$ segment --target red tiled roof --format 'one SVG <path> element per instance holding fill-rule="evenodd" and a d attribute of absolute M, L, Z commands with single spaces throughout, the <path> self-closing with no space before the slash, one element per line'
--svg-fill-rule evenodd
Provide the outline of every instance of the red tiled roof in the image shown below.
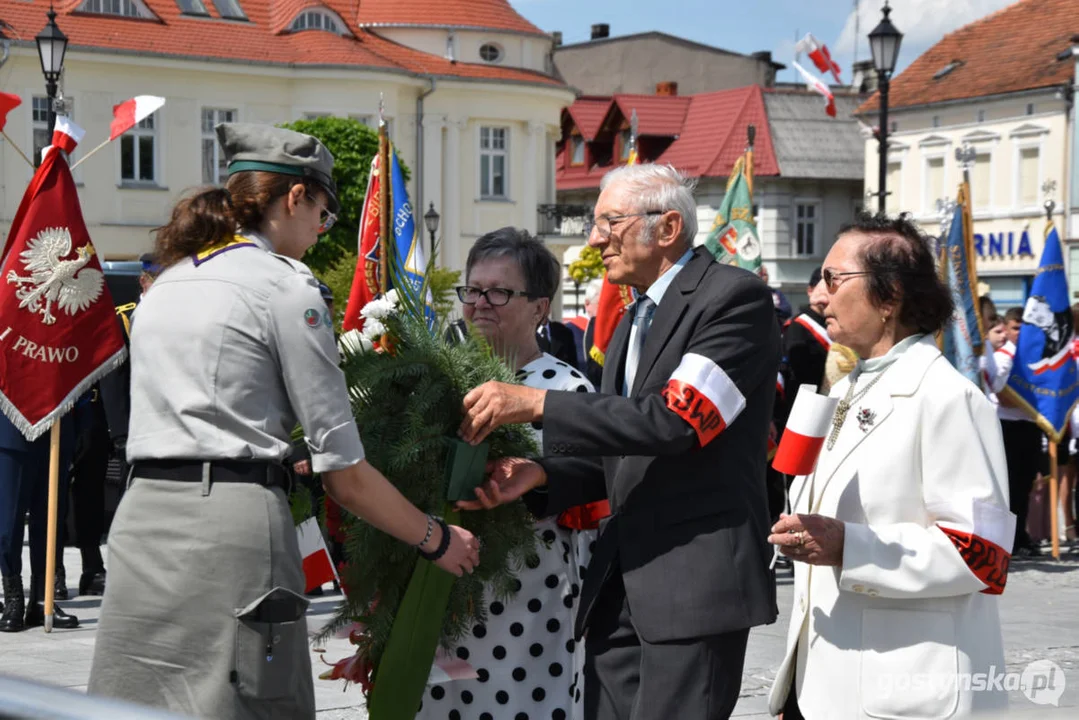
<path fill-rule="evenodd" d="M 640 135 L 646 135 L 645 127 L 663 130 L 652 134 L 677 138 L 656 157 L 649 157 L 644 153 L 643 160 L 671 165 L 693 177 L 727 177 L 746 147 L 748 124 L 756 125 L 754 164 L 754 176 L 776 176 L 780 175 L 761 87 L 756 85 L 735 89 L 685 96 L 632 96 L 638 113 Z M 568 144 L 563 142 L 556 165 L 556 185 L 558 190 L 566 190 L 598 188 L 601 178 L 615 165 L 570 166 L 565 162 Z M 623 106 L 617 97 L 610 99 L 605 119 L 615 113 L 621 116 Z M 683 120 L 676 128 L 672 118 L 680 114 Z M 609 133 L 614 124 L 606 121 L 602 127 Z M 568 109 L 572 115 L 579 100 Z M 649 102 L 636 102 L 636 98 L 648 98 Z M 598 98 L 590 98 L 589 103 L 594 103 Z"/>
<path fill-rule="evenodd" d="M 582 96 L 569 106 L 565 110 L 569 115 L 577 129 L 585 140 L 590 141 L 594 140 L 611 105 L 611 98 L 605 97 Z"/>
<path fill-rule="evenodd" d="M 66 0 L 58 9 L 57 23 L 70 40 L 70 49 L 93 48 L 140 54 L 205 59 L 235 60 L 267 64 L 334 65 L 370 68 L 405 74 L 430 74 L 439 76 L 564 86 L 561 81 L 536 71 L 483 64 L 452 63 L 444 58 L 408 48 L 371 32 L 350 27 L 354 38 L 323 31 L 282 32 L 300 10 L 316 5 L 327 7 L 346 20 L 354 14 L 353 0 L 238 0 L 249 21 L 221 20 L 211 0 L 203 0 L 210 17 L 183 15 L 175 0 L 142 0 L 158 19 L 142 19 L 90 14 L 74 11 L 82 0 Z M 0 14 L 15 29 L 13 35 L 29 43 L 45 24 L 48 0 L 10 1 L 3 2 Z"/>
<path fill-rule="evenodd" d="M 949 34 L 919 57 L 890 83 L 889 107 L 902 107 L 988 96 L 1066 84 L 1072 79 L 1073 65 L 1070 55 L 1066 61 L 1057 61 L 1057 54 L 1071 47 L 1070 37 L 1079 32 L 1079 7 L 1075 0 L 1022 0 Z M 874 95 L 857 109 L 858 114 L 878 110 L 878 95 Z M 954 61 L 959 61 L 960 65 L 936 80 L 933 76 Z"/>
<path fill-rule="evenodd" d="M 492 29 L 540 35 L 546 34 L 515 11 L 506 0 L 363 0 L 360 4 L 358 19 L 360 26 L 390 26 L 413 25 L 428 26 L 432 25 Z"/>
<path fill-rule="evenodd" d="M 680 133 L 691 101 L 690 96 L 668 96 L 625 94 L 615 94 L 612 99 L 623 117 L 629 120 L 635 108 L 638 115 L 638 135 L 672 137 Z"/>

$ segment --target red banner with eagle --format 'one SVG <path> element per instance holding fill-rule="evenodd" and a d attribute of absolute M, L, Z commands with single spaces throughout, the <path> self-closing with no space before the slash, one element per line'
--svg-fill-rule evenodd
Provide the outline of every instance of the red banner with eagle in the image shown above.
<path fill-rule="evenodd" d="M 4 247 L 0 277 L 0 409 L 31 442 L 50 428 L 91 385 L 123 362 L 126 349 L 100 263 L 86 228 L 67 158 L 84 133 L 64 116 L 58 116 L 51 146 L 43 150 L 43 160 L 34 175 L 18 209 Z"/>

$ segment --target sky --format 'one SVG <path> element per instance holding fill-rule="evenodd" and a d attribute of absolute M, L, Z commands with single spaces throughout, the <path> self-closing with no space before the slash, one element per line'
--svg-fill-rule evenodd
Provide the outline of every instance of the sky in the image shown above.
<path fill-rule="evenodd" d="M 867 35 L 881 19 L 882 0 L 510 0 L 512 7 L 544 31 L 562 31 L 564 44 L 587 41 L 593 23 L 609 23 L 612 37 L 655 30 L 744 54 L 769 49 L 775 61 L 789 66 L 777 76 L 779 81 L 798 81 L 789 63 L 794 59 L 794 41 L 809 32 L 826 45 L 843 69 L 841 80 L 849 83 L 851 62 L 870 57 Z M 892 0 L 892 21 L 903 35 L 897 71 L 903 69 L 947 33 L 1012 3 L 1016 0 Z M 803 57 L 802 66 L 814 70 L 811 63 Z"/>

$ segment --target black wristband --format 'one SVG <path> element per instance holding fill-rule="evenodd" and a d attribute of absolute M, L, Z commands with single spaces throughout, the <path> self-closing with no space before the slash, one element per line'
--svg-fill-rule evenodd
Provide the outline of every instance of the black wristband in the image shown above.
<path fill-rule="evenodd" d="M 420 548 L 419 551 L 420 556 L 429 561 L 434 562 L 440 559 L 448 550 L 450 543 L 450 533 L 447 525 L 442 518 L 436 517 L 434 519 L 438 524 L 442 531 L 442 537 L 439 545 L 433 552 L 427 552 Z"/>

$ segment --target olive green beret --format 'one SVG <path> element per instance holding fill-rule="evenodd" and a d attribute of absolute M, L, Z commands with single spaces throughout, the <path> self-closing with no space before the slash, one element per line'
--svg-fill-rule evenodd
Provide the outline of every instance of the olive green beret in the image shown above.
<path fill-rule="evenodd" d="M 227 162 L 229 175 L 245 171 L 263 171 L 309 178 L 316 181 L 325 188 L 329 196 L 329 211 L 336 213 L 339 209 L 336 186 L 332 177 L 334 158 L 324 145 L 313 136 L 269 125 L 249 123 L 220 123 L 215 129 Z"/>

